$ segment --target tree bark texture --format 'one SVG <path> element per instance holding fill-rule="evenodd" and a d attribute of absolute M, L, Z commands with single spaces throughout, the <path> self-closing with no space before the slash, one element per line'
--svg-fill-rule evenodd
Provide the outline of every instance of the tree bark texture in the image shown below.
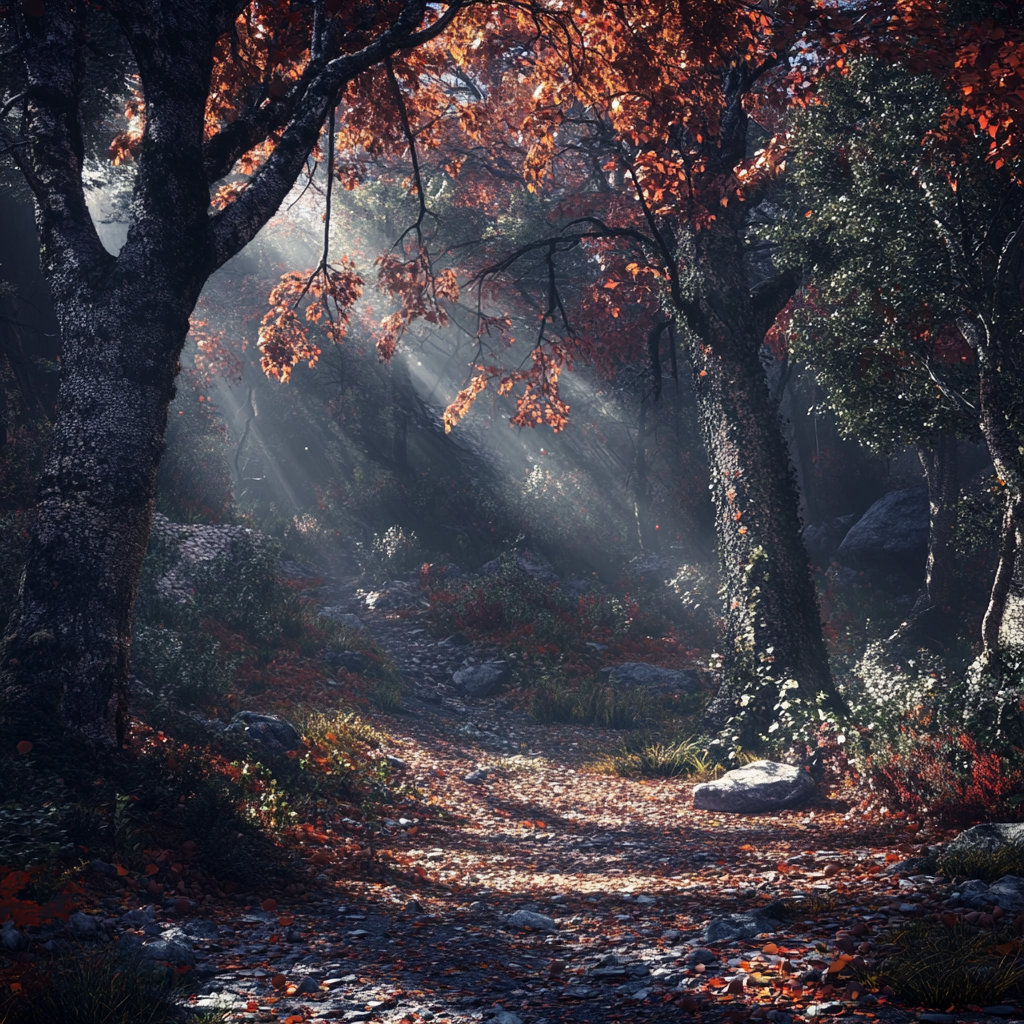
<path fill-rule="evenodd" d="M 916 616 L 927 616 L 928 622 L 940 626 L 953 623 L 958 603 L 955 543 L 959 486 L 956 436 L 952 434 L 941 434 L 932 448 L 919 450 L 919 456 L 925 473 L 929 497 L 930 519 L 925 589 L 915 611 Z"/>
<path fill-rule="evenodd" d="M 398 6 L 390 25 L 353 52 L 339 18 L 285 101 L 259 105 L 204 142 L 204 121 L 216 40 L 232 26 L 236 5 L 195 0 L 154 0 L 106 4 L 129 42 L 145 96 L 145 125 L 125 244 L 116 259 L 103 249 L 88 211 L 82 181 L 83 148 L 78 109 L 85 76 L 89 5 L 47 0 L 43 17 L 17 14 L 25 79 L 25 137 L 11 150 L 34 196 L 43 272 L 50 288 L 61 331 L 62 370 L 53 442 L 41 480 L 38 510 L 18 605 L 0 646 L 0 715 L 8 726 L 24 727 L 29 738 L 48 720 L 99 747 L 116 747 L 124 741 L 132 608 L 148 537 L 167 413 L 191 312 L 209 275 L 250 241 L 283 202 L 317 141 L 328 112 L 350 80 L 389 54 L 440 32 L 458 7 L 454 6 L 431 27 L 420 30 L 427 3 L 410 0 Z M 209 190 L 256 141 L 279 129 L 280 139 L 239 200 L 213 216 Z"/>
<path fill-rule="evenodd" d="M 734 202 L 719 210 L 711 227 L 697 232 L 681 231 L 680 257 L 690 274 L 689 286 L 680 286 L 677 302 L 689 334 L 692 372 L 699 420 L 709 462 L 725 607 L 723 686 L 707 712 L 712 724 L 721 724 L 736 707 L 740 694 L 760 671 L 777 681 L 796 680 L 800 698 L 811 703 L 823 694 L 825 706 L 840 713 L 845 707 L 832 679 L 807 552 L 803 545 L 795 474 L 784 442 L 777 405 L 770 393 L 760 354 L 765 333 L 798 284 L 788 275 L 757 283 L 745 250 L 748 205 Z M 719 155 L 709 163 L 709 171 L 727 174 L 746 156 L 747 120 L 742 101 L 748 84 L 739 68 L 727 75 Z M 754 731 L 768 724 L 753 720 L 772 710 L 750 707 L 743 715 Z"/>

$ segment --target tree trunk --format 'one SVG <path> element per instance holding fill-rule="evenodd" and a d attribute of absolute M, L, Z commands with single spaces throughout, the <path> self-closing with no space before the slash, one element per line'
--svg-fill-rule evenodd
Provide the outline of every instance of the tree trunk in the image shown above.
<path fill-rule="evenodd" d="M 155 501 L 156 475 L 179 356 L 188 329 L 187 310 L 140 301 L 140 289 L 126 288 L 113 296 L 79 291 L 74 302 L 58 304 L 63 353 L 58 418 L 40 483 L 39 500 L 19 604 L 0 649 L 5 717 L 31 727 L 41 707 L 56 708 L 59 726 L 101 747 L 121 745 L 125 733 L 132 610 Z"/>
<path fill-rule="evenodd" d="M 938 631 L 954 622 L 959 598 L 956 582 L 956 564 L 955 541 L 959 485 L 956 435 L 941 434 L 932 448 L 919 450 L 919 457 L 924 469 L 929 495 L 930 525 L 925 587 L 915 606 L 914 615 L 927 630 Z"/>
<path fill-rule="evenodd" d="M 633 481 L 635 518 L 637 523 L 639 543 L 642 550 L 649 553 L 657 553 L 660 549 L 659 540 L 653 519 L 650 482 L 648 476 L 648 467 L 646 453 L 648 411 L 645 397 L 641 396 L 638 416 L 636 450 Z"/>
<path fill-rule="evenodd" d="M 840 710 L 843 704 L 833 685 L 821 628 L 820 615 L 803 544 L 794 478 L 758 354 L 760 338 L 735 334 L 724 328 L 712 344 L 695 346 L 694 361 L 698 413 L 710 463 L 720 561 L 725 595 L 724 687 L 711 709 L 712 719 L 722 720 L 761 667 L 777 680 L 795 679 L 802 699 L 814 700 L 820 692 L 831 709 Z M 755 728 L 765 723 L 750 721 Z"/>

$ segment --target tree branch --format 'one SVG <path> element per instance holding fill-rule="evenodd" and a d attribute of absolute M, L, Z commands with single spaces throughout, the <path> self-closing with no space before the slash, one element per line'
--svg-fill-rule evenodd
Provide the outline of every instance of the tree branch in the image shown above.
<path fill-rule="evenodd" d="M 391 26 L 359 51 L 334 58 L 316 75 L 298 104 L 295 113 L 271 155 L 255 174 L 250 184 L 226 210 L 211 218 L 211 226 L 215 266 L 221 265 L 244 247 L 278 208 L 292 187 L 318 137 L 330 107 L 337 102 L 342 89 L 352 80 L 399 50 L 409 48 L 433 38 L 449 24 L 467 0 L 453 0 L 443 15 L 427 29 L 416 32 L 428 9 L 427 0 L 408 0 Z"/>

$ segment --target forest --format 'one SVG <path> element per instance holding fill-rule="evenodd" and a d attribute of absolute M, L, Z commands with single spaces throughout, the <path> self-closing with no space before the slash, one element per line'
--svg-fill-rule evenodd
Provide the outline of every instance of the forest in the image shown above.
<path fill-rule="evenodd" d="M 0 1024 L 211 1024 L 677 1022 L 796 1024 L 849 1015 L 889 1024 L 1024 1021 L 1024 6 L 1004 0 L 0 0 Z"/>

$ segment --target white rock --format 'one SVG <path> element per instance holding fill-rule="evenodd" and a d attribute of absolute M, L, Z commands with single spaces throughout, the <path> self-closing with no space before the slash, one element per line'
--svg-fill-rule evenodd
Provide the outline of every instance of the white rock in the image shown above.
<path fill-rule="evenodd" d="M 799 767 L 764 760 L 760 760 L 730 771 L 718 780 L 696 785 L 693 789 L 693 808 L 720 812 L 753 813 L 771 811 L 798 806 L 808 800 L 815 792 L 815 783 L 810 774 Z"/>

